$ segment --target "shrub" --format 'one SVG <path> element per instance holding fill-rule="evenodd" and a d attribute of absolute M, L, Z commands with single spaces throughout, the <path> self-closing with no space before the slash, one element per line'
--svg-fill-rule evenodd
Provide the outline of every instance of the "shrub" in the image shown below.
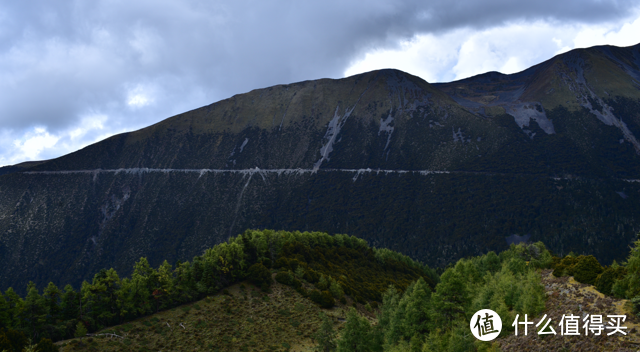
<path fill-rule="evenodd" d="M 322 291 L 322 301 L 321 306 L 324 308 L 331 308 L 335 305 L 335 301 L 332 295 L 329 291 L 325 290 L 326 291 Z"/>
<path fill-rule="evenodd" d="M 606 295 L 612 295 L 612 289 L 614 284 L 616 280 L 620 280 L 626 275 L 626 271 L 624 267 L 618 267 L 616 268 L 608 267 L 600 274 L 599 274 L 595 281 L 595 285 L 598 290 L 599 291 Z"/>
<path fill-rule="evenodd" d="M 22 351 L 23 347 L 27 345 L 28 341 L 27 337 L 22 332 L 15 330 L 4 330 L 4 328 L 0 330 L 0 350 L 15 351 Z"/>
<path fill-rule="evenodd" d="M 248 277 L 251 282 L 260 287 L 263 291 L 267 291 L 270 286 L 273 282 L 271 275 L 271 273 L 268 268 L 261 263 L 256 263 L 250 267 L 248 271 L 249 273 Z"/>
<path fill-rule="evenodd" d="M 561 259 L 559 263 L 555 265 L 555 268 L 552 274 L 557 277 L 565 276 L 569 275 L 573 275 L 574 268 L 578 261 L 577 257 L 570 255 L 568 255 Z"/>
<path fill-rule="evenodd" d="M 587 284 L 595 285 L 596 277 L 603 272 L 603 268 L 594 256 L 591 255 L 587 256 L 579 256 L 576 264 L 573 270 L 573 274 L 576 281 Z"/>
<path fill-rule="evenodd" d="M 309 293 L 309 298 L 323 308 L 330 308 L 334 306 L 335 305 L 335 301 L 333 297 L 329 291 L 325 291 L 313 290 Z"/>
<path fill-rule="evenodd" d="M 322 300 L 322 295 L 320 291 L 318 290 L 311 290 L 309 293 L 309 299 L 318 304 L 321 304 Z"/>

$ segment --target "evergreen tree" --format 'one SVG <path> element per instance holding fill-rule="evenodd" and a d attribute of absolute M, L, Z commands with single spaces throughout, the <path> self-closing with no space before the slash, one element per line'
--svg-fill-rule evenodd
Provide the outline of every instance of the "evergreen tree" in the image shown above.
<path fill-rule="evenodd" d="M 157 279 L 158 287 L 151 293 L 159 306 L 159 309 L 165 309 L 173 306 L 173 299 L 175 295 L 175 279 L 173 275 L 173 270 L 171 265 L 165 260 L 160 266 L 157 271 Z"/>
<path fill-rule="evenodd" d="M 467 288 L 460 274 L 452 268 L 445 270 L 441 277 L 440 281 L 436 287 L 436 291 L 432 296 L 431 302 L 435 313 L 435 322 L 448 326 L 452 325 L 453 321 L 464 316 L 465 308 L 468 298 Z"/>
<path fill-rule="evenodd" d="M 80 300 L 79 294 L 75 291 L 71 285 L 67 284 L 64 288 L 64 293 L 62 293 L 61 304 L 61 314 L 63 320 L 68 320 L 77 319 L 80 315 Z"/>
<path fill-rule="evenodd" d="M 42 328 L 46 320 L 47 313 L 44 300 L 39 294 L 34 282 L 30 282 L 28 286 L 28 291 L 24 303 L 24 307 L 23 314 L 21 315 L 24 320 L 25 326 L 29 332 L 29 336 L 35 338 L 39 336 L 42 330 Z"/>
<path fill-rule="evenodd" d="M 56 285 L 52 282 L 50 282 L 43 292 L 43 297 L 45 302 L 47 313 L 47 322 L 50 324 L 55 324 L 57 320 L 61 319 L 61 313 L 60 298 L 62 293 Z"/>
<path fill-rule="evenodd" d="M 401 298 L 398 295 L 398 300 L 395 309 L 390 312 L 390 319 L 388 325 L 388 327 L 385 332 L 384 337 L 385 349 L 396 344 L 401 341 L 405 335 L 406 330 L 406 313 L 408 300 L 407 297 L 411 296 L 415 285 L 413 282 L 405 291 Z"/>
<path fill-rule="evenodd" d="M 405 337 L 410 337 L 427 333 L 431 324 L 430 319 L 431 311 L 430 309 L 431 289 L 421 277 L 416 283 L 412 291 L 411 295 L 407 297 L 406 314 L 405 312 L 406 320 L 405 324 L 406 330 L 404 333 Z"/>
<path fill-rule="evenodd" d="M 124 307 L 125 314 L 132 316 L 137 316 L 151 313 L 153 309 L 150 301 L 154 283 L 153 277 L 154 271 L 150 266 L 147 259 L 143 257 L 134 264 L 134 269 L 130 280 L 122 280 L 123 295 L 123 299 L 121 303 Z"/>
<path fill-rule="evenodd" d="M 343 298 L 344 296 L 344 292 L 341 285 L 334 279 L 332 278 L 331 277 L 329 289 L 334 298 L 339 300 Z"/>
<path fill-rule="evenodd" d="M 378 323 L 377 328 L 381 331 L 383 336 L 381 344 L 385 344 L 386 341 L 388 341 L 387 345 L 390 345 L 396 342 L 398 340 L 389 336 L 391 331 L 391 324 L 397 309 L 398 309 L 398 306 L 400 298 L 399 293 L 393 286 L 389 286 L 387 290 L 383 295 L 383 302 L 377 317 L 378 317 Z"/>
<path fill-rule="evenodd" d="M 336 341 L 336 334 L 333 327 L 333 324 L 329 318 L 323 312 L 320 315 L 322 322 L 320 329 L 313 335 L 314 339 L 318 344 L 314 350 L 318 352 L 328 352 L 335 351 L 337 346 Z"/>
<path fill-rule="evenodd" d="M 626 264 L 627 275 L 626 277 L 628 282 L 627 286 L 626 297 L 630 299 L 640 296 L 640 238 L 634 242 L 634 247 L 631 248 L 631 251 Z M 638 235 L 640 236 L 640 232 Z"/>
<path fill-rule="evenodd" d="M 9 325 L 14 329 L 22 327 L 23 322 L 20 318 L 24 309 L 24 302 L 22 298 L 13 290 L 10 286 L 5 292 L 6 305 L 10 316 L 10 321 Z"/>
<path fill-rule="evenodd" d="M 321 275 L 319 280 L 317 284 L 315 285 L 320 291 L 327 290 L 329 287 L 329 282 L 324 275 Z"/>
<path fill-rule="evenodd" d="M 359 316 L 355 309 L 351 308 L 348 313 L 344 328 L 341 336 L 337 344 L 337 352 L 359 352 L 370 351 L 371 347 L 371 342 L 370 337 L 371 327 L 366 318 Z"/>
<path fill-rule="evenodd" d="M 74 337 L 76 337 L 77 338 L 86 336 L 87 332 L 88 332 L 86 327 L 82 322 L 78 322 L 75 330 Z"/>
<path fill-rule="evenodd" d="M 12 319 L 11 313 L 9 309 L 9 304 L 6 299 L 4 295 L 0 291 L 0 328 L 10 328 Z"/>

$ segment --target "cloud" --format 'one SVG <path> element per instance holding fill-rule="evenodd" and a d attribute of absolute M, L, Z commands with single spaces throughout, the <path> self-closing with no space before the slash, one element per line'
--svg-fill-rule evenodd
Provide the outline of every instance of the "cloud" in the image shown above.
<path fill-rule="evenodd" d="M 355 59 L 345 71 L 345 76 L 383 68 L 397 68 L 419 76 L 430 82 L 447 82 L 464 78 L 491 71 L 496 71 L 507 74 L 518 72 L 548 59 L 558 54 L 574 49 L 606 44 L 622 46 L 637 45 L 638 39 L 636 33 L 640 33 L 640 14 L 636 12 L 624 22 L 606 22 L 595 26 L 582 23 L 559 24 L 540 20 L 534 22 L 518 21 L 481 30 L 463 28 L 440 35 L 418 35 L 409 41 L 403 41 L 398 48 L 373 50 Z"/>
<path fill-rule="evenodd" d="M 178 113 L 257 88 L 323 77 L 338 78 L 354 63 L 376 53 L 398 50 L 409 52 L 409 57 L 395 58 L 420 68 L 422 74 L 435 79 L 450 79 L 484 67 L 511 70 L 526 66 L 529 61 L 495 51 L 499 46 L 486 45 L 477 33 L 487 33 L 488 38 L 507 38 L 491 30 L 520 23 L 541 23 L 553 27 L 559 23 L 599 25 L 627 18 L 636 1 L 557 1 L 517 2 L 500 0 L 482 1 L 393 1 L 373 0 L 366 3 L 359 1 L 270 1 L 142 0 L 138 1 L 98 0 L 89 2 L 32 0 L 28 2 L 10 2 L 0 5 L 0 102 L 0 164 L 19 157 L 32 158 L 60 155 L 74 150 L 96 137 L 88 131 L 84 138 L 70 138 L 72 130 L 100 131 L 104 135 L 141 128 Z M 484 56 L 483 63 L 475 66 L 464 60 L 464 51 L 478 49 Z M 58 139 L 52 147 L 51 139 L 34 139 L 43 146 L 26 152 L 25 142 L 45 133 Z M 102 129 L 86 126 L 88 116 L 103 116 Z M 574 38 L 556 36 L 567 46 Z M 415 43 L 429 43 L 432 49 L 421 47 Z M 625 31 L 629 37 L 637 27 Z"/>

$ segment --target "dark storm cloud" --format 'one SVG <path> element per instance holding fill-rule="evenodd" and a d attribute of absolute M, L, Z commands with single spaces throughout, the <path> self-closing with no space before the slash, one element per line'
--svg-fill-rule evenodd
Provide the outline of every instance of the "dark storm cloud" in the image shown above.
<path fill-rule="evenodd" d="M 393 47 L 401 39 L 408 39 L 419 33 L 437 33 L 461 27 L 484 28 L 521 20 L 542 20 L 554 22 L 602 22 L 624 18 L 635 5 L 635 1 L 461 1 L 326 1 L 311 3 L 307 1 L 116 1 L 43 1 L 11 2 L 0 5 L 0 130 L 22 131 L 31 126 L 46 126 L 53 134 L 78 124 L 83 117 L 99 114 L 109 116 L 106 124 L 113 128 L 141 127 L 173 114 L 256 88 L 277 84 L 324 77 L 339 77 L 354 57 L 373 47 Z M 140 105 L 128 104 L 138 93 Z"/>

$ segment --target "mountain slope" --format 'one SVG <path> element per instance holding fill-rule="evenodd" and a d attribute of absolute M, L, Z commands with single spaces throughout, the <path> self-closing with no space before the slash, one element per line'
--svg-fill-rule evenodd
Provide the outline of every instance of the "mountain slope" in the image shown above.
<path fill-rule="evenodd" d="M 553 252 L 590 252 L 606 263 L 620 258 L 640 225 L 640 159 L 636 142 L 640 136 L 640 100 L 638 60 L 640 45 L 625 48 L 599 47 L 571 51 L 515 75 L 490 73 L 447 84 L 432 84 L 398 70 L 380 70 L 337 80 L 308 81 L 256 90 L 172 117 L 139 131 L 118 135 L 70 154 L 29 168 L 0 176 L 0 263 L 7 269 L 0 273 L 0 288 L 24 287 L 30 279 L 40 285 L 49 281 L 77 283 L 103 268 L 113 267 L 126 274 L 136 260 L 145 255 L 154 266 L 166 259 L 172 262 L 189 258 L 247 228 L 262 228 L 356 234 L 375 246 L 392 248 L 434 265 L 442 266 L 460 257 L 506 248 L 509 235 L 517 234 L 547 243 Z"/>

